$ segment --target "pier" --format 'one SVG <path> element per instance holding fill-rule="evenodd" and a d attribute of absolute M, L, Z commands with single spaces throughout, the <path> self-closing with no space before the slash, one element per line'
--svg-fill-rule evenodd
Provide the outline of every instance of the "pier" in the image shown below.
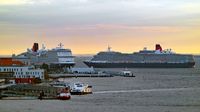
<path fill-rule="evenodd" d="M 49 74 L 49 77 L 52 78 L 64 78 L 77 77 L 112 77 L 114 76 L 110 74 L 106 74 L 102 73 L 103 74 Z"/>
<path fill-rule="evenodd" d="M 4 97 L 13 97 L 21 99 L 20 98 L 28 97 L 29 99 L 38 98 L 38 97 L 42 91 L 44 94 L 43 99 L 56 99 L 57 93 L 59 93 L 59 90 L 60 92 L 62 88 L 58 88 L 49 86 L 33 85 L 29 84 L 18 84 L 16 85 L 1 87 L 2 88 L 1 91 L 1 95 L 2 99 Z"/>

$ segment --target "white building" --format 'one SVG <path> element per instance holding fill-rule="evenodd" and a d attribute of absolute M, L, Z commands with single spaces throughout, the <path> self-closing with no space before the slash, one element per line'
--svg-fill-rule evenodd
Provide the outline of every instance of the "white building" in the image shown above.
<path fill-rule="evenodd" d="M 13 72 L 15 77 L 18 78 L 37 78 L 44 79 L 44 70 L 42 69 L 34 69 L 33 67 L 27 66 L 1 66 L 0 68 L 0 72 Z"/>
<path fill-rule="evenodd" d="M 90 74 L 95 73 L 95 71 L 93 67 L 89 68 L 70 68 L 70 70 L 67 70 L 73 73 L 82 73 L 85 74 L 83 73 Z"/>

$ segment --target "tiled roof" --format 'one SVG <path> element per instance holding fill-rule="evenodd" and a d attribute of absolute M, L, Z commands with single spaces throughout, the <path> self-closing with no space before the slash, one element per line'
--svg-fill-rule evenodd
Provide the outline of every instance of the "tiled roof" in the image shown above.
<path fill-rule="evenodd" d="M 20 61 L 14 60 L 11 58 L 0 58 L 0 66 L 17 66 L 15 65 L 19 66 L 23 66 L 24 64 L 24 63 Z"/>

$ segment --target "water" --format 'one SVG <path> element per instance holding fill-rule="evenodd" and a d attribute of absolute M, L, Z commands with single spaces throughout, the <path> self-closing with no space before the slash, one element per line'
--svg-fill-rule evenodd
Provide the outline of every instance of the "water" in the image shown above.
<path fill-rule="evenodd" d="M 200 68 L 199 64 L 200 60 L 196 59 L 198 60 L 196 68 L 184 68 L 162 69 L 130 69 L 136 77 L 119 77 L 97 78 L 75 78 L 63 79 L 69 82 L 74 82 L 78 81 L 88 83 L 92 85 L 94 93 L 90 95 L 76 96 L 72 96 L 72 99 L 68 101 L 50 100 L 6 100 L 0 101 L 0 112 L 40 112 L 81 112 L 85 111 L 90 112 L 199 112 L 200 108 Z M 102 69 L 109 71 L 120 71 L 124 69 Z"/>

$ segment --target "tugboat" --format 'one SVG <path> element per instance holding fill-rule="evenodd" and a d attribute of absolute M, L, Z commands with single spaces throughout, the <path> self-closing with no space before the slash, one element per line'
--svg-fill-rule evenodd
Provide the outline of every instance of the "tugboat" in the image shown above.
<path fill-rule="evenodd" d="M 71 89 L 71 94 L 74 95 L 79 95 L 88 94 L 92 94 L 92 86 L 90 86 L 90 85 L 78 82 L 79 83 L 74 83 L 74 84 Z"/>
<path fill-rule="evenodd" d="M 68 88 L 64 88 L 57 96 L 57 99 L 62 100 L 67 100 L 71 99 L 71 95 Z"/>
<path fill-rule="evenodd" d="M 132 72 L 126 69 L 122 71 L 121 72 L 121 76 L 128 77 L 135 77 Z"/>

